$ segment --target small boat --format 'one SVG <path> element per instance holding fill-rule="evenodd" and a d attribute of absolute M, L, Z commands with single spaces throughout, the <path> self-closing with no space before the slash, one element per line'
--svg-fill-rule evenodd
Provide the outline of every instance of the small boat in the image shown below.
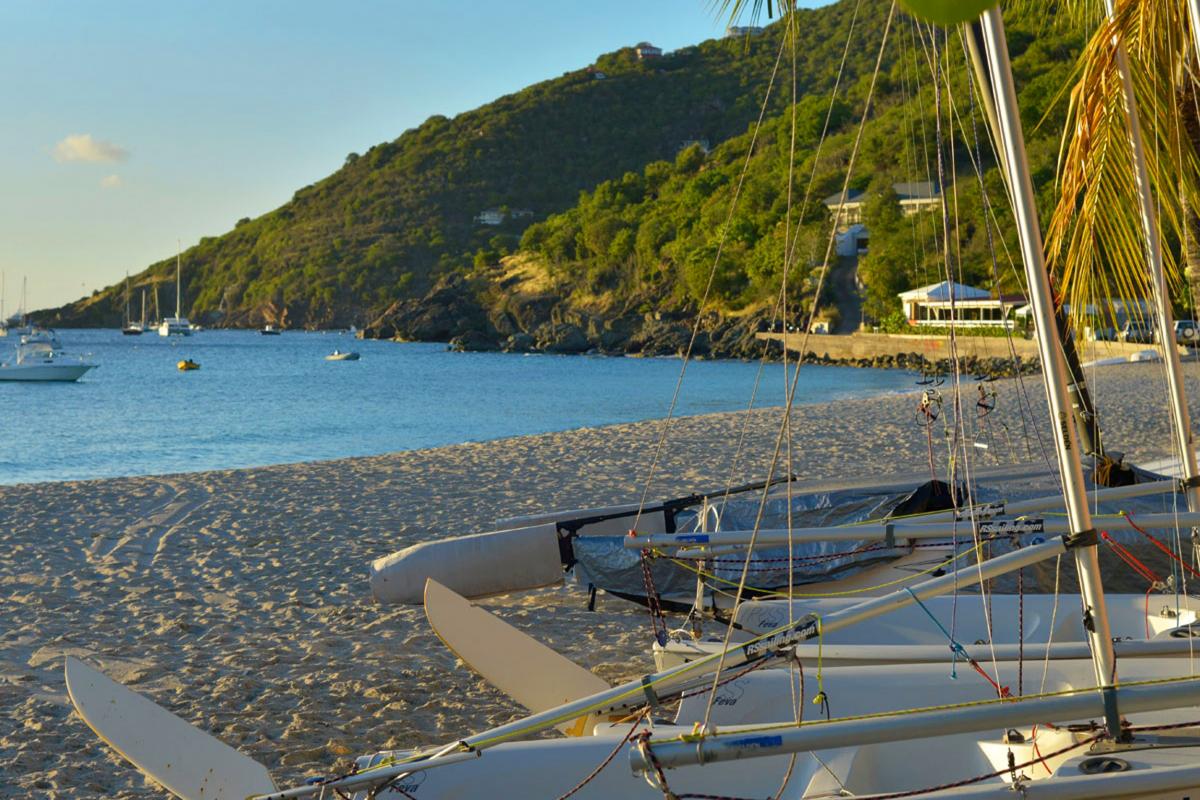
<path fill-rule="evenodd" d="M 130 315 L 130 298 L 129 277 L 127 272 L 125 282 L 125 314 L 126 322 L 122 330 L 122 334 L 127 336 L 134 335 L 142 335 L 145 331 L 144 323 L 134 322 Z M 143 314 L 142 315 L 144 321 L 145 299 L 144 290 L 142 297 Z"/>
<path fill-rule="evenodd" d="M 178 370 L 183 371 L 187 371 L 198 370 L 200 367 L 199 363 L 191 359 L 186 359 L 178 362 L 177 365 Z"/>
<path fill-rule="evenodd" d="M 55 381 L 66 382 L 77 381 L 88 371 L 95 368 L 96 364 L 85 361 L 82 357 L 66 355 L 59 348 L 57 340 L 50 333 L 42 331 L 40 336 L 28 335 L 22 337 L 13 360 L 0 363 L 0 381 Z"/>
<path fill-rule="evenodd" d="M 281 334 L 281 330 L 275 327 L 271 324 L 267 324 L 260 330 L 260 334 L 266 336 L 276 336 Z"/>
<path fill-rule="evenodd" d="M 331 354 L 326 356 L 324 360 L 331 361 L 356 361 L 360 359 L 360 354 L 355 351 L 344 352 L 335 349 Z"/>

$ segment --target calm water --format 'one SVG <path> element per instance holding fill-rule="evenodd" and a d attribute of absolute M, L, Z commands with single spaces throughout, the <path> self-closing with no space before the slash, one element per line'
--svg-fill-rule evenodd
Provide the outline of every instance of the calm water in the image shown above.
<path fill-rule="evenodd" d="M 217 469 L 365 455 L 661 417 L 665 415 L 681 364 L 679 360 L 532 355 L 448 353 L 443 345 L 358 341 L 349 335 L 289 332 L 273 338 L 246 331 L 204 331 L 186 339 L 153 336 L 125 337 L 115 330 L 60 330 L 64 350 L 89 354 L 101 366 L 75 384 L 24 384 L 0 382 L 0 484 Z M 689 366 L 678 413 L 695 414 L 746 408 L 758 366 L 739 362 L 696 362 Z M 802 373 L 799 402 L 820 402 L 912 388 L 912 377 L 900 371 L 809 366 Z M 768 366 L 758 405 L 782 404 L 782 366 Z M 325 362 L 322 357 L 336 348 L 361 352 L 359 362 Z M 174 364 L 189 357 L 203 365 L 199 371 L 180 373 Z"/>

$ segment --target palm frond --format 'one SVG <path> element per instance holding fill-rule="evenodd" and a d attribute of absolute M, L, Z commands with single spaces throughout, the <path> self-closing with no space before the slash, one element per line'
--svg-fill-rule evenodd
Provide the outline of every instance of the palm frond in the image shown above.
<path fill-rule="evenodd" d="M 1058 283 L 1061 301 L 1069 303 L 1074 324 L 1082 326 L 1088 304 L 1098 304 L 1103 315 L 1117 299 L 1129 307 L 1154 295 L 1146 260 L 1144 235 L 1136 196 L 1137 184 L 1114 40 L 1125 42 L 1131 67 L 1151 187 L 1159 214 L 1159 236 L 1171 243 L 1183 238 L 1182 202 L 1196 202 L 1200 170 L 1194 143 L 1182 132 L 1177 93 L 1184 75 L 1177 67 L 1187 59 L 1186 12 L 1180 0 L 1126 0 L 1118 5 L 1116 17 L 1101 24 L 1084 50 L 1070 100 L 1059 161 L 1057 201 L 1047 230 L 1046 260 Z M 1172 293 L 1184 286 L 1175 247 L 1163 247 L 1164 267 Z"/>

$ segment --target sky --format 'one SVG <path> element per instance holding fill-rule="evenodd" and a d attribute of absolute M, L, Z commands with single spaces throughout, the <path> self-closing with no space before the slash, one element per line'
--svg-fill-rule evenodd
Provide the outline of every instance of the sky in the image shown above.
<path fill-rule="evenodd" d="M 345 0 L 335 3 L 304 0 L 116 0 L 112 1 L 6 0 L 0 6 L 0 102 L 6 117 L 0 129 L 0 270 L 5 276 L 5 312 L 17 307 L 23 279 L 28 279 L 28 309 L 61 305 L 111 284 L 202 238 L 227 232 L 239 218 L 257 216 L 286 202 L 296 190 L 337 170 L 346 155 L 395 138 L 434 114 L 454 115 L 536 82 L 588 65 L 598 54 L 646 40 L 669 50 L 721 35 L 726 21 L 712 10 L 711 0 L 555 0 L 511 0 L 501 3 L 467 3 L 432 0 Z"/>

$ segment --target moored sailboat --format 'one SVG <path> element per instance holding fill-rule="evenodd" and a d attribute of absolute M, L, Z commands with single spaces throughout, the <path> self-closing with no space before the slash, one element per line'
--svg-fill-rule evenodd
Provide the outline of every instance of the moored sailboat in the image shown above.
<path fill-rule="evenodd" d="M 145 298 L 143 289 L 142 304 L 142 320 L 140 323 L 133 320 L 130 314 L 130 296 L 129 277 L 127 272 L 125 280 L 125 323 L 122 329 L 123 335 L 141 335 L 145 329 L 144 324 Z"/>
<path fill-rule="evenodd" d="M 191 335 L 193 327 L 187 318 L 183 317 L 181 311 L 181 252 L 177 252 L 176 287 L 176 306 L 174 316 L 162 320 L 158 328 L 159 336 L 172 336 L 176 335 L 185 336 Z"/>

